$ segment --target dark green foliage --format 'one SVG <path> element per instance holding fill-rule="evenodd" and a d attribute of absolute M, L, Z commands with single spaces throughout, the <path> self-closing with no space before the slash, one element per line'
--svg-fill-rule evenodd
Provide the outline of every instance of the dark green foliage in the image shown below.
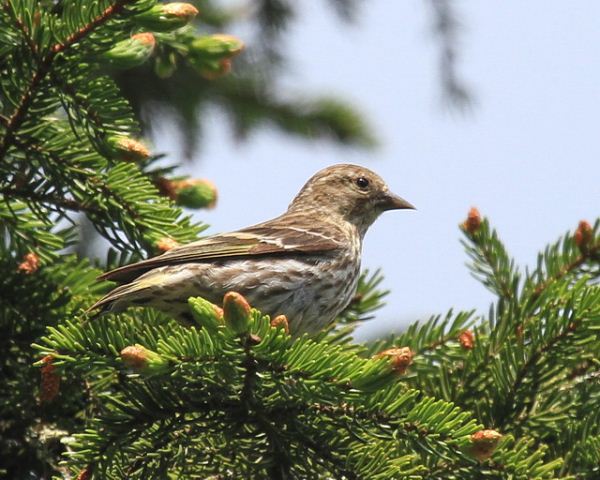
<path fill-rule="evenodd" d="M 316 343 L 308 339 L 293 341 L 280 330 L 270 327 L 269 320 L 255 312 L 250 333 L 261 342 L 249 347 L 245 336 L 238 337 L 225 327 L 214 333 L 168 324 L 151 314 L 145 314 L 132 323 L 119 319 L 103 320 L 84 327 L 75 323 L 66 324 L 43 339 L 43 354 L 53 352 L 67 370 L 85 372 L 94 364 L 93 376 L 104 386 L 98 394 L 104 410 L 96 420 L 72 445 L 74 467 L 92 465 L 102 478 L 142 478 L 163 471 L 176 472 L 178 476 L 222 475 L 228 478 L 278 478 L 282 476 L 309 478 L 332 475 L 336 478 L 391 478 L 395 475 L 422 472 L 432 452 L 467 469 L 475 465 L 462 451 L 477 426 L 469 417 L 451 404 L 426 398 L 398 382 L 384 360 L 362 360 L 327 341 Z M 148 378 L 126 370 L 116 357 L 119 349 L 138 342 L 169 360 L 171 367 L 161 375 Z M 160 444 L 175 454 L 143 462 Z M 105 378 L 122 379 L 122 385 L 110 394 L 106 389 Z"/>
<path fill-rule="evenodd" d="M 69 432 L 85 427 L 84 414 L 86 407 L 84 393 L 85 387 L 81 378 L 69 373 L 62 376 L 61 393 L 64 397 L 60 403 L 40 405 L 38 399 L 39 369 L 31 367 L 40 357 L 30 346 L 31 341 L 43 334 L 47 326 L 56 325 L 73 315 L 80 307 L 85 306 L 106 289 L 106 284 L 95 283 L 95 278 L 100 272 L 90 266 L 88 261 L 81 261 L 70 255 L 47 261 L 44 268 L 33 275 L 18 270 L 19 261 L 11 257 L 11 252 L 0 245 L 0 269 L 3 277 L 0 283 L 0 347 L 2 354 L 0 365 L 0 378 L 2 385 L 0 393 L 0 471 L 5 478 L 25 478 L 32 472 L 48 478 L 63 449 L 59 441 Z"/>
<path fill-rule="evenodd" d="M 95 280 L 100 270 L 70 251 L 79 245 L 74 226 L 82 215 L 113 245 L 108 264 L 122 264 L 136 257 L 155 254 L 161 241 L 189 242 L 201 232 L 165 195 L 162 182 L 173 170 L 153 166 L 153 158 L 140 144 L 139 104 L 153 95 L 190 93 L 192 65 L 189 50 L 198 33 L 189 28 L 155 35 L 154 53 L 136 72 L 144 72 L 166 59 L 151 85 L 132 107 L 122 89 L 126 76 L 112 69 L 141 54 L 134 45 L 118 51 L 119 61 L 106 61 L 115 46 L 141 30 L 135 16 L 155 5 L 155 1 L 14 1 L 4 2 L 0 8 L 0 342 L 0 474 L 9 478 L 145 478 L 532 479 L 595 479 L 600 475 L 600 382 L 598 354 L 600 350 L 600 250 L 599 227 L 584 224 L 541 253 L 535 269 L 519 270 L 485 218 L 462 225 L 473 272 L 497 297 L 488 315 L 455 311 L 414 324 L 404 332 L 362 346 L 352 340 L 353 331 L 382 304 L 381 274 L 363 274 L 356 297 L 334 325 L 316 338 L 291 338 L 237 298 L 236 309 L 226 309 L 224 321 L 207 302 L 191 300 L 197 326 L 185 327 L 150 309 L 131 309 L 119 315 L 91 319 L 84 311 L 110 287 Z M 331 137 L 343 141 L 371 141 L 359 118 L 335 101 L 307 102 L 303 108 L 270 98 L 264 84 L 248 72 L 238 77 L 204 81 L 185 115 L 195 116 L 198 105 L 207 100 L 228 106 L 241 136 L 265 120 L 296 134 Z M 267 1 L 259 3 L 257 14 L 273 28 L 264 34 L 273 40 L 293 11 L 291 2 Z M 494 428 L 504 436 L 495 449 L 483 453 L 477 435 Z M 227 25 L 228 17 L 202 1 L 212 25 Z M 127 159 L 127 145 L 115 149 L 116 138 L 131 140 L 135 155 Z M 215 57 L 199 55 L 193 60 L 204 66 Z M 277 49 L 265 48 L 265 56 L 277 58 Z M 336 4 L 346 10 L 353 2 L 339 0 Z"/>
<path fill-rule="evenodd" d="M 165 79 L 156 76 L 156 67 L 146 65 L 124 74 L 117 74 L 116 78 L 124 93 L 141 112 L 145 125 L 150 128 L 155 124 L 155 120 L 166 114 L 173 114 L 179 130 L 184 134 L 183 138 L 186 154 L 191 155 L 202 137 L 202 120 L 210 107 L 217 106 L 226 112 L 236 138 L 243 139 L 259 127 L 274 127 L 286 133 L 310 140 L 321 139 L 332 140 L 343 145 L 373 147 L 376 143 L 375 136 L 355 109 L 339 99 L 333 98 L 308 98 L 301 100 L 292 100 L 272 93 L 277 90 L 264 79 L 266 69 L 255 65 L 243 68 L 243 60 L 236 60 L 234 75 L 218 80 L 200 79 L 195 71 L 182 62 L 180 52 L 174 55 L 176 64 L 182 64 L 172 75 Z M 160 55 L 169 56 L 168 50 Z M 139 89 L 140 81 L 145 86 Z M 159 63 L 161 57 L 157 57 L 155 61 Z"/>
<path fill-rule="evenodd" d="M 77 240 L 68 224 L 76 222 L 76 215 L 85 214 L 121 253 L 151 253 L 158 239 L 169 237 L 185 242 L 195 238 L 203 227 L 195 225 L 165 198 L 160 196 L 149 178 L 138 165 L 114 162 L 107 154 L 105 141 L 109 135 L 136 136 L 140 130 L 132 110 L 111 79 L 102 73 L 96 58 L 116 42 L 127 38 L 131 29 L 130 16 L 148 7 L 153 2 L 138 2 L 125 8 L 129 2 L 56 2 L 4 2 L 0 8 L 0 203 L 0 257 L 2 276 L 0 284 L 0 325 L 2 346 L 0 408 L 0 472 L 10 478 L 47 477 L 57 471 L 62 437 L 84 426 L 91 407 L 85 400 L 83 379 L 67 373 L 61 383 L 61 391 L 65 398 L 59 403 L 39 405 L 39 370 L 31 367 L 39 358 L 29 345 L 43 333 L 46 327 L 58 324 L 91 304 L 106 287 L 94 281 L 99 271 L 64 251 Z M 29 272 L 20 268 L 26 254 L 32 254 L 40 264 Z"/>

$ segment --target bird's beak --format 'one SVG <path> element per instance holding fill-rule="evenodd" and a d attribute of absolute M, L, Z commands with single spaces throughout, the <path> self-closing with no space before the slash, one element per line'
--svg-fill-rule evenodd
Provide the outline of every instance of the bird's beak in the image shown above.
<path fill-rule="evenodd" d="M 383 207 L 385 210 L 404 209 L 417 209 L 412 204 L 400 197 L 390 192 L 386 192 L 383 199 Z"/>

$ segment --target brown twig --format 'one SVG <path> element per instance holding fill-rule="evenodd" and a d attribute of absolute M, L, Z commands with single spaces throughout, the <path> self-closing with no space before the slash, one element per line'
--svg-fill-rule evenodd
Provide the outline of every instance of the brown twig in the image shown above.
<path fill-rule="evenodd" d="M 33 54 L 36 58 L 38 54 L 38 50 L 30 35 L 30 33 L 25 26 L 23 22 L 20 18 L 15 15 L 11 15 L 15 12 L 11 10 L 9 2 L 5 2 L 4 8 L 9 15 L 13 16 L 14 21 L 17 28 L 20 31 Z"/>
<path fill-rule="evenodd" d="M 125 5 L 132 2 L 132 0 L 118 0 L 116 3 L 108 7 L 99 15 L 87 24 L 71 35 L 62 43 L 57 43 L 50 48 L 51 53 L 55 55 L 64 51 L 81 40 L 97 27 L 104 23 L 113 16 L 121 12 Z"/>
<path fill-rule="evenodd" d="M 49 204 L 70 210 L 96 214 L 100 216 L 103 212 L 91 205 L 87 205 L 72 199 L 50 195 L 45 195 L 32 191 L 10 188 L 0 189 L 0 194 L 1 194 L 7 197 L 14 197 Z"/>

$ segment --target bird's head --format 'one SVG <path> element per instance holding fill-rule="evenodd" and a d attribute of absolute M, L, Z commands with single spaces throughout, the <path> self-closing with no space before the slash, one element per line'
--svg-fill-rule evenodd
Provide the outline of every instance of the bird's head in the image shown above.
<path fill-rule="evenodd" d="M 289 211 L 313 211 L 330 215 L 333 219 L 340 218 L 353 224 L 364 234 L 366 230 L 376 219 L 384 211 L 396 209 L 414 209 L 415 207 L 405 200 L 391 192 L 381 177 L 367 168 L 348 164 L 341 164 L 328 167 L 316 173 L 304 186 L 289 206 Z"/>

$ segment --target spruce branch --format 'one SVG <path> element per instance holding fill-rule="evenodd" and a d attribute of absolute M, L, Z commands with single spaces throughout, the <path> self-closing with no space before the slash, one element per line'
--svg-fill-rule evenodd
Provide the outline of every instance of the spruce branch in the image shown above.
<path fill-rule="evenodd" d="M 451 456 L 451 445 L 478 427 L 451 404 L 424 398 L 417 402 L 418 392 L 408 390 L 394 381 L 386 361 L 361 359 L 348 349 L 325 342 L 319 344 L 307 339 L 292 344 L 282 330 L 270 326 L 270 320 L 255 311 L 249 324 L 251 331 L 244 343 L 225 326 L 212 333 L 183 327 L 157 330 L 147 321 L 145 333 L 136 330 L 135 324 L 124 325 L 118 322 L 100 320 L 83 328 L 77 322 L 53 331 L 38 348 L 44 351 L 50 349 L 65 368 L 74 368 L 79 372 L 92 358 L 88 356 L 93 352 L 94 364 L 119 367 L 109 360 L 100 361 L 103 354 L 120 349 L 124 344 L 143 343 L 171 362 L 171 368 L 136 385 L 124 386 L 127 393 L 119 398 L 137 400 L 124 402 L 118 409 L 124 413 L 132 409 L 156 421 L 194 412 L 198 399 L 212 397 L 212 412 L 221 412 L 221 421 L 253 425 L 252 429 L 266 433 L 268 441 L 263 445 L 274 455 L 289 452 L 288 444 L 299 441 L 299 425 L 287 423 L 286 418 L 302 418 L 301 425 L 312 425 L 304 433 L 308 439 L 305 447 L 321 443 L 319 436 L 334 427 L 342 447 L 350 449 L 354 443 L 346 444 L 345 435 L 352 434 L 359 445 L 371 438 L 381 442 L 392 442 L 393 435 L 399 435 L 422 452 L 424 456 L 433 449 Z M 383 448 L 380 466 L 364 464 L 360 455 L 349 463 L 344 460 L 346 471 L 359 479 L 368 471 L 388 471 L 392 464 L 391 450 Z M 327 472 L 336 468 L 329 462 L 341 457 L 340 450 L 330 448 L 315 455 L 322 456 L 322 466 Z M 270 466 L 272 474 L 287 470 L 288 461 Z M 196 379 L 183 389 L 170 387 L 185 378 Z M 119 426 L 119 432 L 131 430 L 132 424 Z M 373 390 L 371 385 L 376 380 L 384 390 Z M 457 427 L 452 433 L 447 426 L 449 422 Z M 87 465 L 91 460 L 86 457 L 81 460 Z M 245 364 L 249 357 L 253 360 L 250 365 Z M 244 368 L 235 368 L 240 361 Z M 103 423 L 105 429 L 111 423 Z M 248 410 L 249 400 L 253 407 Z"/>
<path fill-rule="evenodd" d="M 514 264 L 514 260 L 510 258 L 503 244 L 500 240 L 495 230 L 491 228 L 487 219 L 481 217 L 477 208 L 471 208 L 467 219 L 460 227 L 466 238 L 462 243 L 472 261 L 469 266 L 474 276 L 500 298 L 509 304 L 514 303 L 520 280 L 520 275 Z"/>
<path fill-rule="evenodd" d="M 257 342 L 249 334 L 243 341 L 244 356 L 243 363 L 242 363 L 245 370 L 244 374 L 243 387 L 240 396 L 242 403 L 249 409 L 254 407 L 255 400 L 253 396 L 253 392 L 257 379 L 257 367 L 258 363 L 252 351 L 252 345 Z"/>
<path fill-rule="evenodd" d="M 154 243 L 164 237 L 171 237 L 180 241 L 193 241 L 203 227 L 191 224 L 188 217 L 181 218 L 181 211 L 173 207 L 167 199 L 160 197 L 154 185 L 135 164 L 121 163 L 104 172 L 106 161 L 91 148 L 79 145 L 71 132 L 65 132 L 60 126 L 60 121 L 41 127 L 38 135 L 32 135 L 25 140 L 15 137 L 19 145 L 35 155 L 35 159 L 47 174 L 42 176 L 36 173 L 37 179 L 30 179 L 27 170 L 25 176 L 26 184 L 17 191 L 9 178 L 11 185 L 3 188 L 8 192 L 31 199 L 29 206 L 35 208 L 36 200 L 52 202 L 54 206 L 59 207 L 58 214 L 66 214 L 65 209 L 79 210 L 87 214 L 94 223 L 94 227 L 115 245 L 123 249 L 136 250 L 142 248 L 145 252 L 153 253 L 155 249 Z M 116 231 L 116 224 L 122 227 L 129 240 L 125 242 Z M 47 217 L 44 210 L 34 210 L 42 221 Z M 31 160 L 21 165 L 29 169 L 32 164 Z M 136 228 L 126 227 L 133 224 Z M 59 164 L 62 170 L 56 170 Z"/>
<path fill-rule="evenodd" d="M 473 104 L 473 98 L 468 88 L 458 74 L 457 62 L 458 56 L 457 40 L 460 29 L 460 23 L 455 13 L 453 3 L 449 0 L 429 0 L 434 16 L 434 33 L 438 37 L 440 45 L 439 62 L 439 71 L 444 95 L 449 102 L 455 107 L 460 110 L 464 110 Z"/>
<path fill-rule="evenodd" d="M 53 225 L 48 215 L 44 220 L 31 213 L 24 202 L 17 201 L 9 202 L 5 200 L 0 203 L 0 232 L 7 237 L 6 242 L 13 254 L 22 255 L 30 251 L 34 251 L 41 256 L 44 261 L 56 258 L 57 252 L 73 242 L 72 230 L 66 229 L 55 233 L 50 230 Z"/>
<path fill-rule="evenodd" d="M 53 45 L 48 53 L 46 62 L 51 63 L 55 56 L 71 47 L 82 40 L 96 29 L 112 18 L 121 13 L 126 5 L 134 2 L 137 0 L 116 0 L 113 4 L 108 6 L 105 10 L 87 23 L 71 34 L 64 40 Z"/>
<path fill-rule="evenodd" d="M 589 261 L 595 261 L 600 263 L 600 240 L 587 246 L 578 256 L 571 260 L 566 264 L 561 266 L 554 274 L 537 284 L 533 289 L 531 297 L 533 301 L 540 297 L 549 286 L 576 272 Z"/>
<path fill-rule="evenodd" d="M 58 207 L 58 211 L 66 210 L 70 210 L 78 212 L 84 212 L 90 214 L 101 215 L 102 211 L 92 205 L 88 205 L 73 199 L 66 198 L 62 196 L 47 194 L 41 194 L 30 190 L 10 188 L 0 188 L 0 194 L 4 195 L 7 198 L 18 198 L 28 202 L 34 202 Z"/>
<path fill-rule="evenodd" d="M 533 373 L 538 363 L 544 354 L 549 352 L 560 342 L 565 340 L 566 336 L 575 331 L 578 325 L 574 322 L 569 324 L 567 328 L 558 334 L 551 338 L 539 348 L 533 351 L 525 362 L 520 367 L 516 373 L 505 397 L 506 401 L 498 406 L 497 423 L 499 427 L 505 427 L 510 420 L 514 420 L 513 416 L 521 413 L 513 410 L 515 397 L 521 388 L 525 379 L 529 376 L 533 377 Z M 533 378 L 534 386 L 531 397 L 535 397 L 539 386 L 535 378 Z M 518 422 L 525 422 L 527 417 L 521 414 Z M 529 410 L 526 414 L 530 412 L 533 407 L 533 402 L 529 402 Z"/>
<path fill-rule="evenodd" d="M 4 9 L 11 18 L 14 24 L 24 40 L 27 44 L 34 58 L 38 58 L 38 49 L 36 45 L 31 37 L 30 33 L 21 19 L 18 15 L 14 8 L 13 2 L 9 1 L 5 1 L 3 7 Z"/>
<path fill-rule="evenodd" d="M 38 62 L 35 70 L 22 95 L 16 108 L 9 117 L 2 140 L 0 140 L 0 160 L 4 158 L 14 139 L 15 134 L 21 126 L 31 106 L 37 90 L 52 70 L 54 61 L 58 54 L 62 53 L 88 35 L 97 28 L 122 11 L 123 7 L 133 0 L 118 0 L 103 12 L 70 36 L 65 40 L 51 46 Z M 14 14 L 17 28 L 23 32 L 31 49 L 34 45 L 33 41 L 16 14 L 13 10 L 12 1 L 7 1 L 3 8 L 10 14 Z M 31 52 L 37 55 L 37 48 Z"/>
<path fill-rule="evenodd" d="M 514 372 L 511 381 L 503 391 L 504 401 L 498 402 L 497 417 L 498 425 L 507 426 L 510 421 L 513 427 L 526 423 L 534 405 L 534 400 L 540 390 L 547 391 L 556 388 L 556 382 L 542 381 L 545 372 L 556 370 L 564 379 L 568 379 L 571 369 L 580 367 L 581 362 L 594 357 L 594 347 L 600 343 L 600 336 L 595 330 L 594 321 L 600 318 L 600 308 L 596 303 L 600 296 L 597 289 L 585 286 L 585 281 L 581 281 L 573 289 L 569 297 L 565 301 L 565 305 L 560 307 L 559 314 L 553 315 L 555 308 L 552 304 L 548 306 L 548 311 L 539 312 L 540 318 L 546 320 L 533 325 L 537 331 L 529 333 L 529 345 L 522 347 L 527 349 L 522 363 L 514 365 Z M 553 358 L 561 358 L 561 364 L 557 366 Z M 532 399 L 527 402 L 518 402 L 522 398 Z"/>

